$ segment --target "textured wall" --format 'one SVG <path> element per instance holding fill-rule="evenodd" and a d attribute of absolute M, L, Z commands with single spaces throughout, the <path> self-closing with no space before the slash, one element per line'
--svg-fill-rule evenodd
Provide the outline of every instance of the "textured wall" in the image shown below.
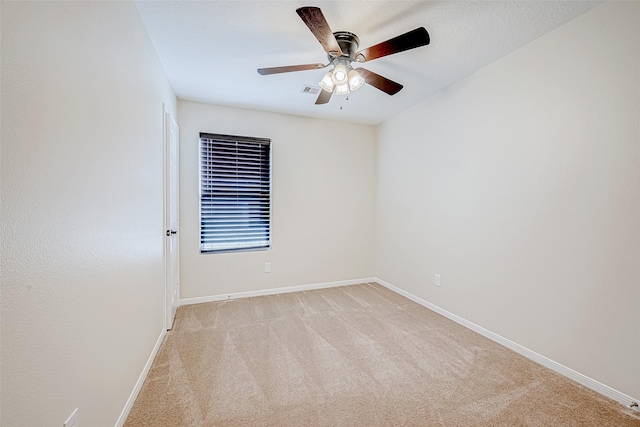
<path fill-rule="evenodd" d="M 640 323 L 640 84 L 640 3 L 613 2 L 604 4 L 505 57 L 383 124 L 379 129 L 377 212 L 377 276 L 441 307 L 633 397 L 640 397 L 640 341 L 635 327 Z M 433 285 L 435 273 L 442 275 L 442 288 Z"/>
<path fill-rule="evenodd" d="M 79 407 L 79 425 L 97 427 L 114 425 L 162 329 L 164 292 L 163 221 L 162 105 L 163 101 L 175 112 L 175 99 L 133 3 L 123 2 L 2 2 L 2 301 L 2 324 L 1 409 L 3 426 L 60 426 L 74 408 Z"/>
<path fill-rule="evenodd" d="M 185 298 L 370 277 L 373 273 L 374 251 L 373 245 L 375 196 L 375 127 L 233 108 L 221 107 L 179 100 L 180 150 L 180 216 L 181 296 Z M 272 138 L 272 212 L 272 251 L 199 255 L 199 161 L 198 140 L 200 132 L 218 133 Z M 272 273 L 264 273 L 265 261 L 272 262 Z"/>

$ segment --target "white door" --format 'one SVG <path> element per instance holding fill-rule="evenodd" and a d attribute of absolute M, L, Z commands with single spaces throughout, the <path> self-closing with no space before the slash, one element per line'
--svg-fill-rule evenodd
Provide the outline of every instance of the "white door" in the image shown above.
<path fill-rule="evenodd" d="M 168 330 L 172 328 L 175 315 L 180 296 L 179 285 L 180 272 L 179 267 L 179 238 L 178 234 L 179 226 L 179 150 L 179 130 L 177 124 L 164 106 L 164 117 L 165 179 L 165 242 L 166 306 L 166 329 Z"/>

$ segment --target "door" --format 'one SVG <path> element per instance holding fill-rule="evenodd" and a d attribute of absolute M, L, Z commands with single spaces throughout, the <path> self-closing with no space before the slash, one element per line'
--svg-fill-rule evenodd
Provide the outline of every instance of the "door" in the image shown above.
<path fill-rule="evenodd" d="M 166 316 L 166 330 L 172 329 L 173 323 L 180 296 L 179 287 L 180 272 L 179 265 L 179 177 L 179 130 L 176 122 L 164 105 L 164 139 L 165 161 L 164 170 L 165 176 L 164 180 L 165 186 L 165 254 Z"/>

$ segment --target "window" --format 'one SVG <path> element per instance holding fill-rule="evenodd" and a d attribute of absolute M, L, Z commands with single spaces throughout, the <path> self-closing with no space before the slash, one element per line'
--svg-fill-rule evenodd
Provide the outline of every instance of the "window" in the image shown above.
<path fill-rule="evenodd" d="M 271 187 L 270 182 L 270 139 L 200 133 L 200 253 L 258 250 L 270 248 Z"/>

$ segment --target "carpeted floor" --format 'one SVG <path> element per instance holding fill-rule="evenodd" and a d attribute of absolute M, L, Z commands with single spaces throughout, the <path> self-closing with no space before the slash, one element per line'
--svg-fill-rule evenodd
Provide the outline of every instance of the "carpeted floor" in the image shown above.
<path fill-rule="evenodd" d="M 640 415 L 377 284 L 363 284 L 343 287 L 184 306 L 179 308 L 174 329 L 168 333 L 125 425 L 162 427 L 191 426 L 514 426 L 586 426 L 611 427 L 640 426 Z"/>

